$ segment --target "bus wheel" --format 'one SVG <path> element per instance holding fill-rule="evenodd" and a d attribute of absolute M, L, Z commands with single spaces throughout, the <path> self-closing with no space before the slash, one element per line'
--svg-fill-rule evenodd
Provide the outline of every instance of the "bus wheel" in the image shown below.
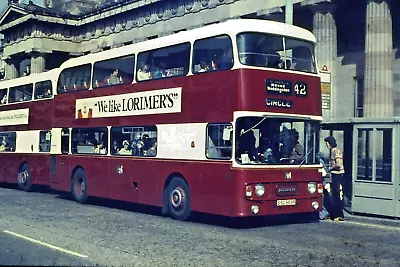
<path fill-rule="evenodd" d="M 168 196 L 168 207 L 169 213 L 171 217 L 177 220 L 185 220 L 189 217 L 191 212 L 190 203 L 190 193 L 189 188 L 187 184 L 183 179 L 179 177 L 174 177 L 171 181 L 169 185 Z"/>
<path fill-rule="evenodd" d="M 31 173 L 29 167 L 30 166 L 26 163 L 24 163 L 21 167 L 19 171 L 18 178 L 18 185 L 19 189 L 28 192 L 32 189 L 32 180 Z"/>
<path fill-rule="evenodd" d="M 72 179 L 71 188 L 72 194 L 74 198 L 77 202 L 82 204 L 85 203 L 88 197 L 87 184 L 87 178 L 85 173 L 83 169 L 77 169 L 74 174 Z"/>

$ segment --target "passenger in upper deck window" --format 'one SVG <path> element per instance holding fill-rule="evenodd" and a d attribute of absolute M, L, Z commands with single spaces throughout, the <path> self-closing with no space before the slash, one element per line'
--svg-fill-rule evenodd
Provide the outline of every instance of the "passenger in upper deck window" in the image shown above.
<path fill-rule="evenodd" d="M 227 47 L 226 49 L 225 47 L 223 54 L 217 62 L 217 66 L 218 70 L 224 70 L 229 69 L 232 67 L 233 63 L 233 56 L 231 47 Z"/>
<path fill-rule="evenodd" d="M 2 98 L 0 103 L 2 104 L 6 104 L 7 102 L 7 94 L 5 94 Z"/>
<path fill-rule="evenodd" d="M 109 86 L 110 85 L 114 85 L 123 83 L 122 77 L 120 75 L 118 78 L 119 70 L 117 69 L 116 68 L 110 76 L 109 76 L 107 80 Z"/>
<path fill-rule="evenodd" d="M 151 78 L 150 66 L 149 65 L 144 63 L 145 62 L 141 62 L 140 61 L 139 66 L 137 73 L 137 80 L 140 81 L 152 79 Z"/>
<path fill-rule="evenodd" d="M 156 79 L 163 78 L 167 76 L 165 63 L 164 62 L 160 62 L 160 63 L 153 66 L 152 70 L 153 72 L 152 76 Z"/>
<path fill-rule="evenodd" d="M 198 71 L 199 73 L 206 72 L 210 71 L 210 68 L 208 64 L 207 65 L 205 61 L 201 61 L 200 64 L 200 70 Z"/>

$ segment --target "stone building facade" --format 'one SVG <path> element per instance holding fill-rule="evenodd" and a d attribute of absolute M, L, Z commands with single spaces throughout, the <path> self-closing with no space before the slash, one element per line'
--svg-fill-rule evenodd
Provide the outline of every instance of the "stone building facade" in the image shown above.
<path fill-rule="evenodd" d="M 4 63 L 5 79 L 11 79 L 20 76 L 28 64 L 32 72 L 41 72 L 58 66 L 68 58 L 121 46 L 213 23 L 217 23 L 232 18 L 254 18 L 284 21 L 285 0 L 178 0 L 174 1 L 158 0 L 69 0 L 59 1 L 45 0 L 45 7 L 35 5 L 31 2 L 26 4 L 11 1 L 0 17 L 0 33 L 4 35 L 2 59 Z M 324 118 L 331 119 L 359 117 L 385 117 L 400 116 L 400 15 L 400 1 L 386 0 L 294 0 L 293 24 L 309 29 L 315 34 L 318 42 L 316 52 L 319 65 L 331 74 L 330 103 L 323 111 Z"/>

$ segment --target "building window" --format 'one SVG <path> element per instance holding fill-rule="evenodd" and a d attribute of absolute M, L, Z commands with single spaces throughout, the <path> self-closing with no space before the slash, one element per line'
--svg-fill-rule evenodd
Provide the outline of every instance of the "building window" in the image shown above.
<path fill-rule="evenodd" d="M 392 151 L 392 129 L 377 129 L 376 134 L 376 156 L 375 154 L 376 162 L 376 181 L 388 182 L 392 182 L 392 160 L 393 156 Z"/>
<path fill-rule="evenodd" d="M 112 127 L 111 132 L 111 154 L 115 155 L 128 156 L 134 156 L 155 157 L 157 152 L 157 126 L 135 126 L 133 127 Z"/>
<path fill-rule="evenodd" d="M 372 171 L 373 155 L 372 138 L 371 140 L 373 129 L 358 129 L 358 142 L 357 161 L 358 159 L 357 166 L 357 180 L 367 180 L 372 181 Z"/>
<path fill-rule="evenodd" d="M 232 155 L 232 130 L 233 128 L 231 124 L 209 124 L 207 127 L 206 153 L 207 158 L 214 159 L 230 159 Z"/>
<path fill-rule="evenodd" d="M 364 77 L 356 77 L 355 80 L 355 108 L 354 117 L 364 117 Z"/>

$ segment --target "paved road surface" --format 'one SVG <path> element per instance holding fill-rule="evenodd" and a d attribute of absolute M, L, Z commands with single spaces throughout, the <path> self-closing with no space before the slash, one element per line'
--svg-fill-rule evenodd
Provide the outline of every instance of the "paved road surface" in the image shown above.
<path fill-rule="evenodd" d="M 88 205 L 80 205 L 72 200 L 52 192 L 39 192 L 27 193 L 12 189 L 0 188 L 0 265 L 10 264 L 17 265 L 67 265 L 82 266 L 86 265 L 141 266 L 311 266 L 385 266 L 389 267 L 400 266 L 400 224 L 393 223 L 385 224 L 375 220 L 371 221 L 351 219 L 344 222 L 298 222 L 296 218 L 286 219 L 284 223 L 277 223 L 268 218 L 256 221 L 239 221 L 234 224 L 235 228 L 230 227 L 230 220 L 216 216 L 200 215 L 195 216 L 195 221 L 183 222 L 160 216 L 157 209 L 145 209 L 125 203 L 96 200 Z"/>

